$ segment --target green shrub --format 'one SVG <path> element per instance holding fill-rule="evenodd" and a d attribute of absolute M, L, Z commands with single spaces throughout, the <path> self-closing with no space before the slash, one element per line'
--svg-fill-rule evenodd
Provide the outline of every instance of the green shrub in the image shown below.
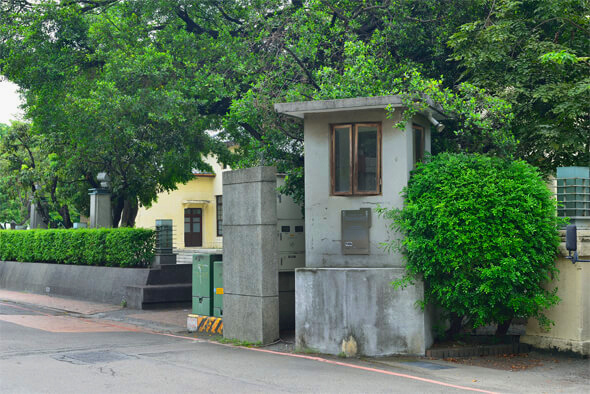
<path fill-rule="evenodd" d="M 559 242 L 558 232 L 559 220 L 556 216 L 556 203 L 550 191 L 536 169 L 522 161 L 511 161 L 477 155 L 457 154 L 441 154 L 430 159 L 427 163 L 418 165 L 404 191 L 405 205 L 402 210 L 380 209 L 381 214 L 393 220 L 391 227 L 406 236 L 401 241 L 392 241 L 385 246 L 392 248 L 400 247 L 407 257 L 406 278 L 393 284 L 403 286 L 421 277 L 425 284 L 425 302 L 444 308 L 452 314 L 469 317 L 475 327 L 495 322 L 502 324 L 515 317 L 536 317 L 545 328 L 551 323 L 543 314 L 543 310 L 559 302 L 556 291 L 546 291 L 541 284 L 557 273 L 555 259 Z"/>
<path fill-rule="evenodd" d="M 154 232 L 148 229 L 118 228 L 119 229 L 33 230 L 0 230 L 0 260 L 9 261 L 57 263 L 62 264 L 95 265 L 121 267 L 144 267 L 150 264 L 154 255 Z"/>

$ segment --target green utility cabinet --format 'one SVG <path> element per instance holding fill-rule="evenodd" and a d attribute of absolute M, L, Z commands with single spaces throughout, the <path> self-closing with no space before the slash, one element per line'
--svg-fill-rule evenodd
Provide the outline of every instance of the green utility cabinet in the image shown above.
<path fill-rule="evenodd" d="M 223 311 L 223 296 L 224 292 L 223 281 L 223 261 L 217 261 L 213 263 L 214 270 L 213 268 L 213 316 L 218 317 L 222 317 Z"/>
<path fill-rule="evenodd" d="M 213 312 L 214 302 L 213 298 L 215 269 L 214 264 L 217 261 L 221 261 L 223 255 L 217 254 L 193 254 L 192 285 L 192 313 L 207 316 L 213 316 Z"/>

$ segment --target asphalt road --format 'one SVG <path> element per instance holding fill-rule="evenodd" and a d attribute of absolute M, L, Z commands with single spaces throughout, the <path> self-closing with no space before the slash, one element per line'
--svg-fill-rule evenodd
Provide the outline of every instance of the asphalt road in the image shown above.
<path fill-rule="evenodd" d="M 477 367 L 461 366 L 450 366 L 446 363 L 405 360 L 347 360 L 300 354 L 280 354 L 267 349 L 250 349 L 198 339 L 178 334 L 160 333 L 121 322 L 74 315 L 30 305 L 0 301 L 0 393 L 169 393 L 192 392 L 200 393 L 283 392 L 364 393 L 396 392 L 401 393 L 478 392 L 581 392 L 587 389 L 587 380 L 579 379 L 568 382 L 543 382 L 542 375 L 519 375 Z"/>

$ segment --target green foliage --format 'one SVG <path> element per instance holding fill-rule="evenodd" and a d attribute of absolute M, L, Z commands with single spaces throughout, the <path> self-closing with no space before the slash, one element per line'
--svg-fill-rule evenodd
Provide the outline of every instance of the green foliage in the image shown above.
<path fill-rule="evenodd" d="M 203 166 L 199 154 L 213 150 L 226 158 L 228 153 L 210 139 L 207 130 L 223 130 L 222 136 L 239 145 L 235 167 L 271 164 L 288 174 L 287 187 L 300 195 L 303 161 L 302 122 L 276 115 L 271 105 L 276 102 L 316 98 L 326 96 L 342 98 L 350 94 L 375 95 L 392 91 L 391 81 L 417 69 L 428 79 L 445 75 L 447 87 L 452 87 L 456 70 L 445 63 L 451 52 L 445 41 L 460 25 L 483 13 L 477 1 L 451 0 L 451 5 L 433 0 L 418 2 L 407 0 L 384 3 L 380 1 L 293 1 L 271 0 L 250 2 L 206 0 L 200 2 L 163 0 L 36 2 L 6 1 L 0 5 L 0 71 L 20 86 L 26 100 L 26 109 L 38 132 L 50 136 L 50 144 L 73 182 L 81 179 L 90 184 L 98 171 L 108 171 L 114 181 L 114 210 L 123 200 L 132 212 L 138 202 L 148 206 L 160 191 L 173 189 L 176 183 L 188 180 L 191 169 Z"/>
<path fill-rule="evenodd" d="M 590 75 L 589 48 L 590 20 L 588 16 L 589 2 L 585 0 L 497 0 L 480 2 L 487 8 L 486 13 L 462 25 L 448 40 L 453 51 L 452 60 L 457 61 L 462 73 L 462 79 L 483 88 L 492 94 L 511 103 L 515 116 L 513 131 L 519 142 L 517 156 L 551 174 L 558 166 L 585 165 L 590 164 L 590 113 L 588 103 L 590 96 Z"/>
<path fill-rule="evenodd" d="M 86 229 L 66 230 L 62 229 L 44 230 L 0 230 L 0 260 L 11 261 L 56 263 L 60 264 L 93 265 L 116 267 L 145 267 L 150 265 L 154 256 L 155 236 L 153 230 L 141 229 L 119 228 L 121 229 Z"/>
<path fill-rule="evenodd" d="M 156 16 L 150 6 L 132 2 L 109 2 L 98 13 L 84 8 L 84 3 L 43 1 L 18 7 L 13 2 L 0 6 L 0 71 L 20 86 L 27 115 L 31 119 L 34 133 L 41 137 L 45 146 L 43 159 L 53 155 L 56 166 L 69 186 L 69 193 L 79 209 L 85 211 L 88 206 L 87 188 L 98 186 L 95 176 L 100 172 L 106 171 L 112 179 L 114 223 L 132 226 L 139 204 L 150 205 L 161 191 L 174 189 L 177 183 L 193 179 L 192 169 L 210 170 L 202 158 L 214 148 L 224 148 L 224 145 L 215 144 L 206 130 L 218 128 L 219 121 L 200 112 L 203 92 L 209 90 L 198 83 L 209 75 L 194 58 L 199 48 L 189 44 L 190 32 L 178 33 L 178 20 L 162 29 L 153 29 Z"/>
<path fill-rule="evenodd" d="M 386 244 L 388 248 L 401 248 L 407 257 L 406 278 L 394 284 L 402 287 L 417 278 L 423 278 L 425 285 L 425 302 L 440 306 L 452 313 L 469 317 L 476 327 L 494 322 L 501 323 L 515 317 L 536 317 L 544 327 L 550 323 L 542 311 L 557 303 L 556 289 L 547 292 L 541 285 L 557 274 L 555 259 L 559 240 L 557 229 L 560 223 L 556 215 L 556 203 L 550 191 L 535 168 L 521 161 L 513 161 L 476 155 L 446 153 L 435 156 L 427 163 L 418 165 L 404 191 L 405 205 L 401 210 L 381 210 L 381 214 L 393 221 L 391 228 L 400 232 L 406 237 Z"/>
<path fill-rule="evenodd" d="M 201 156 L 212 151 L 235 167 L 272 164 L 288 174 L 286 188 L 296 193 L 302 180 L 303 154 L 302 122 L 275 114 L 272 105 L 277 102 L 390 94 L 401 94 L 409 109 L 405 116 L 425 105 L 427 94 L 454 118 L 443 121 L 447 128 L 433 137 L 433 151 L 468 151 L 520 157 L 550 173 L 558 166 L 590 162 L 588 99 L 589 73 L 587 0 L 400 0 L 394 1 L 366 0 L 253 1 L 179 0 L 38 1 L 6 0 L 0 4 L 0 72 L 19 85 L 26 100 L 26 111 L 36 133 L 46 136 L 46 146 L 70 184 L 70 193 L 80 211 L 87 208 L 81 186 L 96 187 L 95 174 L 106 170 L 113 180 L 115 221 L 122 209 L 125 223 L 130 225 L 138 204 L 149 205 L 157 194 L 191 178 L 191 169 L 207 167 Z M 233 159 L 209 130 L 224 130 L 217 135 L 240 146 Z"/>
<path fill-rule="evenodd" d="M 326 67 L 318 71 L 317 76 L 320 87 L 313 98 L 322 99 L 374 96 L 397 95 L 401 97 L 406 109 L 403 114 L 403 121 L 409 121 L 418 112 L 427 110 L 431 106 L 435 106 L 449 118 L 443 122 L 448 127 L 444 135 L 436 135 L 436 141 L 444 141 L 446 150 L 486 153 L 510 157 L 514 152 L 517 145 L 510 128 L 513 117 L 510 104 L 489 94 L 484 90 L 468 83 L 461 83 L 453 89 L 446 87 L 442 79 L 428 78 L 414 68 L 399 66 L 393 68 L 389 59 L 382 59 L 372 52 L 375 48 L 361 42 L 346 42 L 344 54 L 343 70 Z M 398 124 L 399 128 L 404 129 L 404 124 Z M 438 144 L 439 151 L 442 144 Z"/>
<path fill-rule="evenodd" d="M 12 122 L 10 126 L 0 128 L 0 186 L 0 221 L 14 221 L 22 224 L 28 220 L 31 201 L 35 203 L 44 222 L 49 226 L 58 226 L 70 228 L 74 218 L 78 217 L 77 210 L 71 206 L 81 194 L 87 202 L 87 187 L 79 182 L 71 182 L 64 171 L 60 157 L 51 151 L 48 138 L 44 135 L 35 133 L 31 124 L 23 122 Z"/>

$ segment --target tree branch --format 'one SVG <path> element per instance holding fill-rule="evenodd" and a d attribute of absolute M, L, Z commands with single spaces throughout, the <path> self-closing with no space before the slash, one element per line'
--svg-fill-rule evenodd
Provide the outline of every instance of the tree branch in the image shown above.
<path fill-rule="evenodd" d="M 302 70 L 306 75 L 309 81 L 315 89 L 320 90 L 322 89 L 317 84 L 314 79 L 311 73 L 305 66 L 301 60 L 296 56 L 294 52 L 289 49 L 285 44 L 283 47 L 294 59 L 298 64 Z"/>
<path fill-rule="evenodd" d="M 231 22 L 235 23 L 239 25 L 243 25 L 244 22 L 238 19 L 234 18 L 230 16 L 225 12 L 217 0 L 214 4 L 215 4 L 215 6 L 219 11 L 222 16 L 227 20 Z"/>
<path fill-rule="evenodd" d="M 240 122 L 239 125 L 240 126 L 246 130 L 249 134 L 257 140 L 260 141 L 262 141 L 262 135 L 255 129 L 250 125 L 249 124 L 244 122 Z"/>
<path fill-rule="evenodd" d="M 176 12 L 180 19 L 184 21 L 186 25 L 186 30 L 196 35 L 207 34 L 213 38 L 218 38 L 219 34 L 217 31 L 206 29 L 195 23 L 188 14 L 188 12 L 182 8 L 178 8 Z"/>

